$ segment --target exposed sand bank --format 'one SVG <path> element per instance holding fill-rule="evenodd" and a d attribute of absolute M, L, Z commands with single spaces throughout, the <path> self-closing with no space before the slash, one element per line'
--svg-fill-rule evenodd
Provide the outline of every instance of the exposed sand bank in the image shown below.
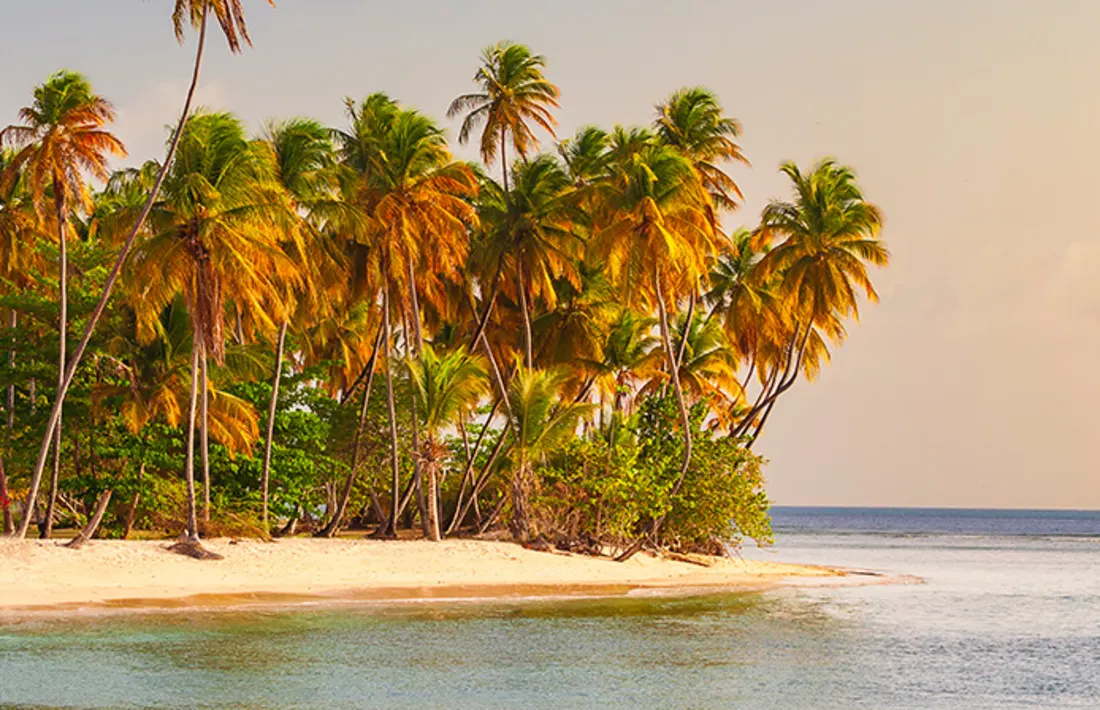
<path fill-rule="evenodd" d="M 531 551 L 507 542 L 450 540 L 444 542 L 288 539 L 272 543 L 219 540 L 203 542 L 206 547 L 225 556 L 223 561 L 198 561 L 168 552 L 164 541 L 94 541 L 78 552 L 50 542 L 0 540 L 0 610 L 111 608 L 170 608 L 325 600 L 383 600 L 561 595 L 616 595 L 638 590 L 669 594 L 704 588 L 757 588 L 791 582 L 838 581 L 847 574 L 840 569 L 745 560 L 714 560 L 710 567 L 640 554 L 625 563 L 585 556 Z"/>

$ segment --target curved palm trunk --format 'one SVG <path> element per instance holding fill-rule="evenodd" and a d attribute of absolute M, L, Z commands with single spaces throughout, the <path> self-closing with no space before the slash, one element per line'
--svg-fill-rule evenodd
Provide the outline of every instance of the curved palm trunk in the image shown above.
<path fill-rule="evenodd" d="M 371 357 L 367 365 L 367 379 L 359 416 L 358 425 L 354 436 L 351 466 L 335 510 L 329 521 L 322 530 L 316 536 L 332 538 L 337 533 L 346 511 L 357 476 L 361 454 L 361 442 L 366 420 L 374 376 L 376 360 L 383 342 L 383 328 L 379 328 L 376 338 Z M 372 487 L 372 503 L 374 502 Z"/>
<path fill-rule="evenodd" d="M 532 329 L 528 302 L 526 290 L 526 281 L 523 264 L 519 264 L 517 276 L 519 295 L 524 327 L 525 359 L 525 364 L 528 369 L 533 367 Z"/>
<path fill-rule="evenodd" d="M 199 541 L 197 507 L 194 471 L 194 453 L 196 414 L 198 394 L 198 385 L 200 373 L 200 341 L 196 333 L 192 349 L 191 380 L 188 421 L 187 428 L 185 462 L 185 474 L 188 511 L 187 536 L 190 541 L 195 542 Z"/>
<path fill-rule="evenodd" d="M 93 514 L 85 527 L 78 535 L 68 542 L 64 546 L 73 549 L 80 549 L 93 537 L 101 522 L 112 496 L 113 490 L 107 489 L 100 496 L 97 501 Z"/>
<path fill-rule="evenodd" d="M 66 359 L 68 298 L 67 293 L 67 274 L 68 270 L 67 251 L 67 218 L 64 191 L 59 181 L 55 180 L 54 185 L 59 244 L 59 357 L 58 392 L 60 393 L 64 383 Z M 48 539 L 52 537 L 60 474 L 62 423 L 62 414 L 59 410 L 56 424 L 54 446 L 54 457 L 44 523 L 41 529 L 40 539 Z"/>
<path fill-rule="evenodd" d="M 478 322 L 475 332 L 471 339 L 469 349 L 472 350 L 476 347 L 484 332 L 499 293 L 499 283 L 502 269 L 498 263 L 498 267 L 494 276 L 484 311 Z M 468 294 L 472 310 L 476 315 L 476 307 L 472 295 Z"/>
<path fill-rule="evenodd" d="M 690 467 L 692 452 L 692 440 L 690 418 L 680 380 L 678 363 L 679 355 L 674 352 L 670 334 L 668 314 L 665 305 L 662 283 L 659 271 L 654 268 L 654 281 L 661 334 L 679 409 L 684 441 L 684 454 L 680 473 L 668 497 L 673 498 L 678 495 Z M 640 550 L 646 538 L 657 534 L 665 516 L 660 516 L 652 521 L 645 533 L 620 555 L 616 557 L 616 561 L 626 561 Z"/>
<path fill-rule="evenodd" d="M 209 461 L 209 390 L 208 367 L 208 356 L 205 342 L 201 349 L 200 357 L 201 369 L 200 442 L 203 488 L 203 521 L 209 524 L 211 512 L 211 487 Z"/>
<path fill-rule="evenodd" d="M 262 507 L 262 527 L 266 536 L 270 531 L 269 514 L 269 483 L 275 419 L 281 379 L 286 335 L 288 327 L 288 321 L 284 321 L 280 328 L 277 343 L 275 370 L 271 397 L 269 404 L 265 442 L 261 485 Z"/>
<path fill-rule="evenodd" d="M 199 79 L 207 32 L 209 3 L 204 5 L 196 56 L 191 83 L 180 119 L 175 130 L 167 155 L 151 191 L 134 226 L 129 233 L 104 285 L 100 298 L 88 321 L 81 339 L 64 370 L 64 377 L 54 402 L 39 451 L 28 494 L 25 510 L 32 510 L 39 491 L 42 476 L 53 438 L 60 421 L 62 405 L 77 368 L 121 274 L 122 268 L 137 236 L 149 215 L 165 179 L 177 149 L 184 125 L 190 112 Z M 32 517 L 27 513 L 16 534 L 18 538 L 25 538 Z"/>
<path fill-rule="evenodd" d="M 392 487 L 391 513 L 386 534 L 396 537 L 397 523 L 400 513 L 400 481 L 399 448 L 397 432 L 392 376 L 392 329 L 390 315 L 390 286 L 387 274 L 384 288 L 383 311 L 384 343 L 387 401 L 391 441 Z"/>
<path fill-rule="evenodd" d="M 411 400 L 412 422 L 412 442 L 414 454 L 414 477 L 422 531 L 425 537 L 431 538 L 430 522 L 427 513 L 427 503 L 423 488 L 423 473 L 419 455 L 421 450 L 419 426 L 416 398 L 412 396 Z M 411 312 L 408 316 L 412 323 L 416 346 L 414 353 L 418 358 L 423 350 L 423 340 L 420 319 L 419 301 L 414 272 L 411 259 L 406 258 L 409 283 L 409 292 Z M 406 357 L 410 355 L 411 349 L 408 336 L 409 327 L 407 321 L 405 325 Z"/>

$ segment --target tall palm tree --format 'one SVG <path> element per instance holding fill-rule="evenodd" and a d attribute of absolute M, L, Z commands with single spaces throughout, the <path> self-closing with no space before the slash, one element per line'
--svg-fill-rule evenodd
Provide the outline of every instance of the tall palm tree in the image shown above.
<path fill-rule="evenodd" d="M 523 159 L 539 145 L 530 124 L 538 125 L 555 138 L 554 127 L 558 124 L 550 109 L 558 107 L 559 89 L 544 76 L 545 57 L 533 54 L 525 45 L 504 41 L 483 49 L 482 63 L 473 79 L 480 91 L 456 97 L 447 111 L 448 119 L 465 113 L 459 135 L 459 142 L 464 145 L 479 126 L 483 127 L 480 140 L 480 154 L 486 165 L 491 165 L 500 154 L 504 192 L 509 191 L 507 147 L 509 137 L 517 154 Z"/>
<path fill-rule="evenodd" d="M 446 450 L 441 438 L 443 431 L 465 419 L 481 399 L 487 388 L 486 371 L 480 360 L 467 354 L 463 348 L 440 355 L 430 346 L 425 346 L 419 357 L 408 360 L 408 366 L 412 391 L 422 413 L 424 437 L 416 454 L 427 477 L 427 506 L 429 538 L 435 541 L 441 539 L 438 496 L 439 479 Z"/>
<path fill-rule="evenodd" d="M 515 465 L 511 486 L 512 516 L 510 529 L 517 542 L 527 542 L 536 532 L 531 521 L 530 499 L 534 485 L 534 464 L 575 434 L 579 420 L 591 410 L 591 405 L 563 401 L 559 395 L 570 374 L 564 368 L 550 369 L 530 369 L 520 365 L 509 386 L 510 418 L 515 437 L 512 449 Z"/>
<path fill-rule="evenodd" d="M 477 215 L 471 202 L 477 191 L 476 175 L 469 165 L 453 160 L 442 130 L 420 112 L 403 108 L 384 94 L 374 94 L 357 105 L 347 101 L 351 128 L 338 134 L 343 165 L 342 190 L 345 200 L 361 214 L 356 238 L 368 246 L 362 266 L 368 272 L 367 281 L 382 286 L 384 321 L 392 314 L 394 285 L 404 285 L 406 298 L 402 312 L 411 324 L 411 333 L 406 332 L 406 343 L 411 343 L 415 354 L 423 348 L 420 299 L 421 289 L 431 299 L 444 295 L 446 282 L 459 280 L 467 257 L 469 227 L 477 224 Z M 396 444 L 392 453 L 396 502 L 398 479 Z M 387 369 L 387 393 L 392 399 L 392 373 Z M 413 446 L 418 448 L 418 427 L 413 423 Z M 391 333 L 382 336 L 386 348 L 392 347 Z M 395 502 L 390 524 L 395 526 L 398 506 Z M 396 422 L 391 420 L 391 435 L 396 439 Z M 384 359 L 389 369 L 392 356 Z"/>
<path fill-rule="evenodd" d="M 292 201 L 292 208 L 298 222 L 283 241 L 283 248 L 302 268 L 309 288 L 301 289 L 301 293 L 285 293 L 282 299 L 285 312 L 278 330 L 272 391 L 268 408 L 261 479 L 262 525 L 265 532 L 269 530 L 269 482 L 275 422 L 291 308 L 295 301 L 299 302 L 298 314 L 305 315 L 310 310 L 324 309 L 329 303 L 323 288 L 325 264 L 331 253 L 320 244 L 325 238 L 315 220 L 333 204 L 335 153 L 330 130 L 314 120 L 295 119 L 269 125 L 264 140 L 275 168 L 275 177 Z"/>
<path fill-rule="evenodd" d="M 843 337 L 843 320 L 849 317 L 859 319 L 859 293 L 872 302 L 879 300 L 866 266 L 887 266 L 890 253 L 880 237 L 884 218 L 879 208 L 866 200 L 852 169 L 825 158 L 805 174 L 792 162 L 783 163 L 780 170 L 792 183 L 794 198 L 789 201 L 779 200 L 769 203 L 763 211 L 756 239 L 763 245 L 779 240 L 757 266 L 763 277 L 778 276 L 781 280 L 779 291 L 792 314 L 792 328 L 787 341 L 782 375 L 775 380 L 766 396 L 744 417 L 747 423 L 759 416 L 752 439 L 758 436 L 778 397 L 790 388 L 805 365 L 807 356 L 819 355 L 824 345 L 821 334 L 837 340 Z"/>
<path fill-rule="evenodd" d="M 283 283 L 294 284 L 300 277 L 296 267 L 280 247 L 280 241 L 294 225 L 293 205 L 275 178 L 270 152 L 260 143 L 247 141 L 240 121 L 227 114 L 202 114 L 192 117 L 185 127 L 178 155 L 164 187 L 163 199 L 155 208 L 151 220 L 153 235 L 136 250 L 133 264 L 146 317 L 155 316 L 163 306 L 182 293 L 192 321 L 192 374 L 185 472 L 188 488 L 188 537 L 195 542 L 199 540 L 194 487 L 194 431 L 199 383 L 205 392 L 210 388 L 205 375 L 208 357 L 222 364 L 225 356 L 225 304 L 229 301 L 244 305 L 271 333 L 278 327 L 263 307 L 280 301 Z M 204 408 L 202 426 L 205 434 L 207 413 Z M 206 458 L 205 440 L 201 451 Z"/>
<path fill-rule="evenodd" d="M 493 273 L 491 289 L 498 288 L 500 281 L 496 275 L 504 271 L 514 278 L 504 280 L 520 306 L 523 321 L 525 365 L 529 368 L 534 365 L 530 300 L 541 299 L 549 309 L 556 305 L 555 279 L 564 278 L 576 288 L 580 288 L 580 276 L 576 265 L 582 244 L 572 230 L 574 207 L 570 200 L 571 181 L 569 175 L 555 158 L 549 155 L 541 155 L 529 162 L 516 164 L 513 174 L 515 183 L 511 191 L 504 191 L 491 181 L 485 183 L 479 210 L 486 235 L 484 246 L 479 256 L 485 271 Z M 495 299 L 495 293 L 490 293 L 482 323 L 486 320 Z"/>
<path fill-rule="evenodd" d="M 604 196 L 602 225 L 595 235 L 595 254 L 605 260 L 610 275 L 633 300 L 647 310 L 655 307 L 667 365 L 679 406 L 684 439 L 684 454 L 680 474 L 672 490 L 672 496 L 677 494 L 690 466 L 692 450 L 689 415 L 679 375 L 679 351 L 672 345 L 669 312 L 684 296 L 693 299 L 700 280 L 705 277 L 708 258 L 716 251 L 719 236 L 714 230 L 709 196 L 690 160 L 674 148 L 654 141 L 643 131 L 617 131 L 612 151 L 616 157 L 611 176 L 599 187 Z M 640 541 L 621 556 L 626 559 L 640 549 Z M 662 519 L 654 519 L 648 533 L 656 533 Z"/>
<path fill-rule="evenodd" d="M 220 26 L 232 52 L 240 52 L 242 39 L 251 45 L 240 0 L 175 0 L 173 22 L 177 40 L 182 42 L 187 24 L 191 24 L 199 33 L 191 81 L 181 114 L 168 145 L 167 154 L 147 199 L 131 230 L 126 237 L 105 282 L 99 299 L 88 320 L 81 338 L 64 369 L 63 379 L 50 413 L 31 480 L 30 495 L 36 497 L 52 440 L 60 419 L 63 402 L 81 359 L 104 312 L 137 236 L 142 230 L 172 164 L 185 123 L 189 117 L 200 74 L 205 47 L 209 16 L 213 14 Z M 16 534 L 21 538 L 25 537 L 29 521 L 29 515 Z M 274 0 L 267 0 L 270 5 L 274 7 Z"/>
<path fill-rule="evenodd" d="M 743 196 L 735 181 L 724 172 L 721 163 L 730 162 L 748 163 L 736 141 L 741 135 L 741 124 L 734 119 L 724 115 L 718 99 L 710 90 L 700 87 L 680 89 L 657 107 L 657 116 L 654 123 L 658 136 L 667 144 L 677 148 L 692 161 L 704 185 L 710 193 L 712 202 L 717 209 L 734 210 Z"/>
<path fill-rule="evenodd" d="M 23 124 L 9 126 L 0 132 L 0 146 L 8 144 L 19 148 L 0 179 L 6 182 L 15 180 L 19 171 L 25 173 L 32 200 L 39 217 L 43 216 L 47 190 L 51 191 L 59 248 L 59 347 L 58 390 L 60 394 L 65 377 L 68 318 L 68 275 L 67 234 L 74 205 L 91 214 L 94 208 L 84 174 L 104 181 L 108 176 L 107 163 L 109 155 L 126 156 L 125 147 L 104 127 L 115 119 L 115 111 L 110 102 L 95 94 L 88 80 L 81 74 L 63 70 L 53 75 L 42 85 L 35 89 L 33 103 L 18 112 Z M 55 455 L 42 538 L 51 537 L 60 468 L 61 416 L 59 411 L 55 432 Z"/>

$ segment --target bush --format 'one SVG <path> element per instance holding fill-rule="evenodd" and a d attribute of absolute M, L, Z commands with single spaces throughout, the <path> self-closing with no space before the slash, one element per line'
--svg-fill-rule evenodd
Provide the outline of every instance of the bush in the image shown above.
<path fill-rule="evenodd" d="M 657 543 L 677 550 L 721 553 L 725 543 L 739 545 L 746 536 L 762 546 L 773 542 L 762 472 L 763 459 L 749 452 L 738 440 L 717 436 L 703 428 L 705 409 L 701 406 L 692 411 L 693 451 L 691 465 L 678 494 L 671 496 L 682 462 L 683 442 L 678 424 L 679 412 L 674 398 L 653 396 L 643 401 L 635 418 L 618 424 L 613 445 L 605 438 L 573 440 L 538 468 L 541 492 L 535 501 L 538 526 L 567 545 L 593 548 L 603 545 L 624 545 L 636 538 L 654 518 L 665 517 Z"/>

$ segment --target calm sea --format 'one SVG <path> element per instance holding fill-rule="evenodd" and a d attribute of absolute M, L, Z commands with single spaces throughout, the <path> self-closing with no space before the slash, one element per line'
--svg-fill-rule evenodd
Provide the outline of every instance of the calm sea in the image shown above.
<path fill-rule="evenodd" d="M 923 577 L 923 584 L 835 588 L 803 588 L 678 600 L 628 599 L 308 609 L 0 622 L 0 706 L 179 708 L 218 707 L 295 708 L 877 708 L 1100 708 L 1100 512 L 780 508 L 773 512 L 779 540 L 773 550 L 745 550 L 753 558 L 841 565 Z"/>

